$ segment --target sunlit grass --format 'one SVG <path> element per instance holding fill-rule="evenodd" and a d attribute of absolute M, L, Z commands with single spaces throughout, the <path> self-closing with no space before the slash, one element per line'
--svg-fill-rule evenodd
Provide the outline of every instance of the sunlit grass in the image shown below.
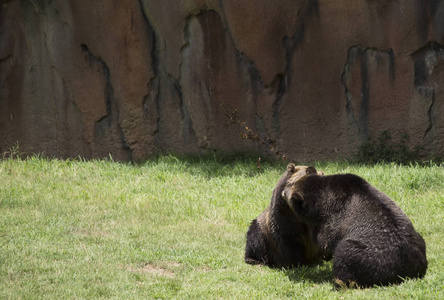
<path fill-rule="evenodd" d="M 360 290 L 332 291 L 331 263 L 291 270 L 278 270 L 248 265 L 243 262 L 245 234 L 249 224 L 269 203 L 272 189 L 286 166 L 282 164 L 262 163 L 260 170 L 254 161 L 246 159 L 235 160 L 218 158 L 196 159 L 163 156 L 138 165 L 108 161 L 51 160 L 38 157 L 26 159 L 5 159 L 0 162 L 0 299 L 18 299 L 115 298 L 119 299 L 174 298 L 217 298 L 268 299 L 272 298 L 365 299 L 403 297 L 427 299 L 444 297 L 444 258 L 442 252 L 444 248 L 444 169 L 440 165 L 418 166 L 379 165 L 369 166 L 341 163 L 319 163 L 315 165 L 327 174 L 351 172 L 361 176 L 394 199 L 412 220 L 416 228 L 426 240 L 429 269 L 425 279 L 407 281 L 400 285 Z"/>

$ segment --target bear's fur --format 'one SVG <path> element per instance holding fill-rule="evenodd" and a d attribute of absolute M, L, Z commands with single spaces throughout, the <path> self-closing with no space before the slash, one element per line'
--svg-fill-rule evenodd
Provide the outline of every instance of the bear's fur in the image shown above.
<path fill-rule="evenodd" d="M 386 285 L 400 282 L 406 278 L 422 278 L 426 273 L 427 268 L 426 249 L 425 242 L 419 233 L 415 230 L 411 221 L 394 201 L 360 177 L 350 174 L 319 176 L 313 171 L 307 174 L 296 172 L 290 176 L 285 187 L 282 192 L 283 197 L 300 220 L 315 228 L 316 242 L 325 254 L 333 254 L 333 270 L 336 286 L 351 286 L 355 285 L 365 287 L 376 285 Z"/>
<path fill-rule="evenodd" d="M 260 214 L 258 218 L 253 220 L 246 235 L 245 262 L 251 264 L 259 264 L 266 265 L 270 267 L 292 267 L 311 264 L 317 260 L 321 254 L 314 241 L 312 231 L 310 227 L 300 221 L 290 209 L 287 203 L 282 197 L 282 192 L 288 181 L 295 172 L 302 173 L 316 172 L 316 170 L 303 166 L 297 167 L 293 165 L 289 165 L 286 172 L 282 175 L 274 189 L 270 205 Z"/>

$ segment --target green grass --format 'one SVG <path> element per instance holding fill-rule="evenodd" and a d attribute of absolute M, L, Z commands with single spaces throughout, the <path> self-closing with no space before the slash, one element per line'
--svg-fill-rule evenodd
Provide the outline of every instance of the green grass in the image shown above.
<path fill-rule="evenodd" d="M 319 163 L 315 165 L 327 174 L 349 172 L 360 175 L 394 199 L 412 220 L 416 228 L 426 240 L 429 269 L 423 280 L 409 280 L 399 285 L 358 290 L 332 291 L 332 263 L 289 270 L 279 270 L 245 264 L 243 260 L 246 232 L 250 222 L 269 204 L 271 193 L 286 165 L 263 163 L 260 170 L 252 160 L 186 159 L 173 156 L 163 156 L 138 165 L 105 161 L 51 160 L 38 157 L 0 160 L 0 299 L 87 299 L 102 298 L 125 299 L 169 298 L 186 299 L 200 298 L 205 299 L 279 299 L 283 298 L 348 299 L 412 298 L 423 299 L 444 299 L 444 184 L 444 168 L 436 164 L 403 166 L 393 165 L 362 166 L 343 163 Z"/>

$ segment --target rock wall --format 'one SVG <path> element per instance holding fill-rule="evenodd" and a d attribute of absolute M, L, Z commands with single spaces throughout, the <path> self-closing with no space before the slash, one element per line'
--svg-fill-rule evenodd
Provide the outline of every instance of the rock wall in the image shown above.
<path fill-rule="evenodd" d="M 346 0 L 342 1 L 318 0 L 246 1 L 228 0 L 127 0 L 90 1 L 82 0 L 0 0 L 0 151 L 5 152 L 18 141 L 21 151 L 43 153 L 48 156 L 98 158 L 112 156 L 117 160 L 140 160 L 159 152 L 202 153 L 213 151 L 258 151 L 267 155 L 272 147 L 239 137 L 242 131 L 256 134 L 259 139 L 274 139 L 278 150 L 297 160 L 333 159 L 352 156 L 364 141 L 387 129 L 395 140 L 408 133 L 410 146 L 421 146 L 424 157 L 444 156 L 444 1 L 428 0 Z"/>

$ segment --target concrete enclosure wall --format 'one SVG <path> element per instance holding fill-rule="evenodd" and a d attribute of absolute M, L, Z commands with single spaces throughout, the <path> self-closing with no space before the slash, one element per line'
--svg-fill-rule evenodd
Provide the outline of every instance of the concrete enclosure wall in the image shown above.
<path fill-rule="evenodd" d="M 158 152 L 201 153 L 212 151 L 257 151 L 268 154 L 271 148 L 239 136 L 246 126 L 262 139 L 269 137 L 275 141 L 278 150 L 297 160 L 333 159 L 352 156 L 363 142 L 387 129 L 395 141 L 408 133 L 410 146 L 421 146 L 424 156 L 444 156 L 444 1 L 428 0 L 347 0 L 341 1 L 319 0 L 246 1 L 230 0 L 127 0 L 88 1 L 84 0 L 0 0 L 0 149 L 2 153 L 18 142 L 22 151 L 43 153 L 48 156 L 98 158 L 111 156 L 119 160 L 140 160 Z"/>

